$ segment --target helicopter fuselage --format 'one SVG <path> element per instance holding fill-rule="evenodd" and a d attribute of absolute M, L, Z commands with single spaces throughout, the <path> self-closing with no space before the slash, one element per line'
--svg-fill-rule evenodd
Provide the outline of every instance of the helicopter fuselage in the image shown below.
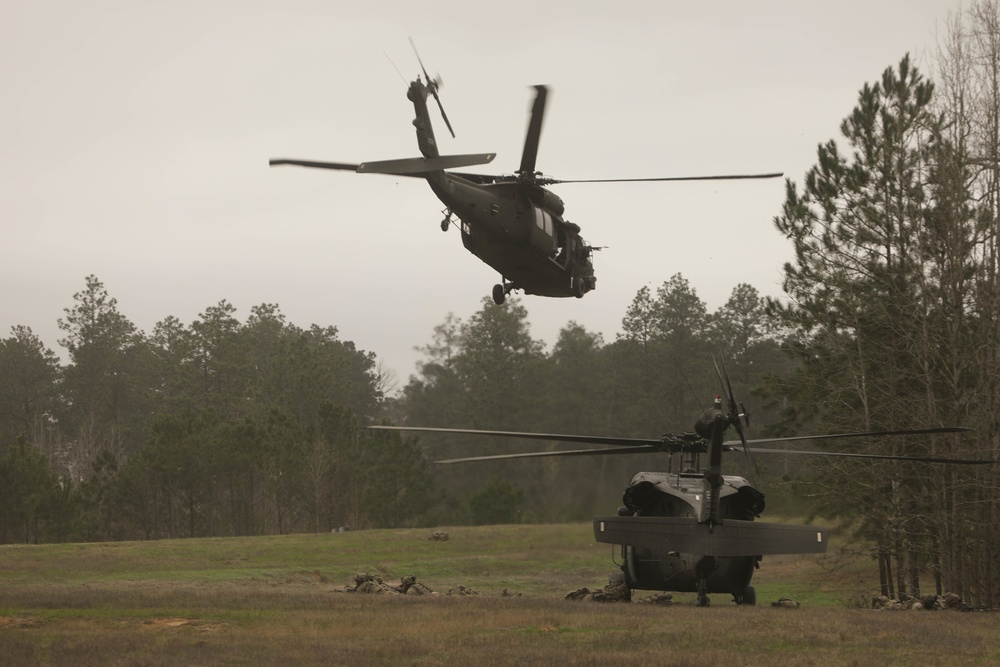
<path fill-rule="evenodd" d="M 541 205 L 524 194 L 525 187 L 515 183 L 475 183 L 461 176 L 443 172 L 425 175 L 432 191 L 448 208 L 447 222 L 452 222 L 459 228 L 464 247 L 500 273 L 511 289 L 521 289 L 527 294 L 551 297 L 581 297 L 596 286 L 591 249 L 580 236 L 578 227 L 564 220 L 560 213 L 562 201 L 549 191 L 539 188 Z"/>
<path fill-rule="evenodd" d="M 550 297 L 581 297 L 596 287 L 591 247 L 581 238 L 579 226 L 563 219 L 564 205 L 561 198 L 537 184 L 470 174 L 461 174 L 437 170 L 421 173 L 435 194 L 448 208 L 441 228 L 446 232 L 455 215 L 464 247 L 502 275 L 503 283 L 494 292 L 494 300 L 500 303 L 508 292 L 519 289 L 528 294 Z M 425 159 L 436 160 L 440 155 L 427 107 L 427 97 L 431 89 L 418 79 L 410 84 L 406 97 L 413 103 L 418 146 Z"/>
<path fill-rule="evenodd" d="M 753 603 L 750 585 L 753 573 L 761 559 L 762 555 L 745 555 L 733 556 L 686 553 L 673 550 L 624 545 L 622 549 L 623 555 L 621 567 L 627 585 L 633 589 L 681 592 L 730 593 L 737 603 Z M 672 517 L 702 520 L 708 511 L 709 500 L 702 473 L 641 472 L 634 475 L 623 496 L 625 504 L 619 511 L 619 516 Z M 763 494 L 755 489 L 742 477 L 725 475 L 719 491 L 719 517 L 723 520 L 752 521 L 764 508 Z"/>

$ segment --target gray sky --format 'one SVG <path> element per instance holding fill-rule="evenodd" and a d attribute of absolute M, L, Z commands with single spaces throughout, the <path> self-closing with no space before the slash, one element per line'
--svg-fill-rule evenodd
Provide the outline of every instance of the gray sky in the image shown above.
<path fill-rule="evenodd" d="M 336 325 L 344 339 L 373 351 L 404 385 L 434 329 L 451 312 L 464 319 L 478 310 L 499 276 L 463 248 L 456 229 L 444 235 L 438 227 L 443 207 L 422 180 L 267 166 L 271 156 L 354 162 L 418 156 L 405 85 L 420 71 L 407 39 L 412 36 L 430 73 L 443 76 L 441 97 L 458 139 L 436 127 L 442 153 L 497 152 L 483 173 L 510 173 L 518 167 L 534 83 L 550 85 L 537 168 L 558 179 L 781 172 L 798 183 L 816 159 L 816 145 L 839 136 L 839 123 L 854 107 L 859 89 L 908 52 L 929 77 L 937 35 L 959 3 L 948 0 L 649 2 L 440 1 L 436 2 L 242 1 L 41 0 L 7 4 L 0 27 L 0 221 L 0 337 L 25 324 L 60 355 L 58 322 L 91 272 L 101 279 L 122 313 L 147 333 L 169 314 L 188 324 L 223 298 L 235 305 L 240 321 L 260 302 L 276 303 L 294 325 Z M 629 303 L 644 284 L 654 289 L 679 271 L 713 311 L 744 281 L 766 295 L 780 296 L 781 264 L 791 258 L 791 246 L 772 226 L 784 198 L 783 180 L 771 181 L 553 186 L 589 243 L 610 247 L 595 255 L 598 289 L 581 300 L 525 297 L 534 336 L 552 345 L 560 328 L 573 320 L 613 341 Z"/>

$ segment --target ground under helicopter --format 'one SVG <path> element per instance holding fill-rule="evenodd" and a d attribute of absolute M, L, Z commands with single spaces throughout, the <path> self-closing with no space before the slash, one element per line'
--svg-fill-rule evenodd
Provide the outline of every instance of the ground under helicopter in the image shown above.
<path fill-rule="evenodd" d="M 864 437 L 890 437 L 953 433 L 971 430 L 953 427 L 747 439 L 743 427 L 750 424 L 746 409 L 734 399 L 728 377 L 720 372 L 728 405 L 724 406 L 722 395 L 716 397 L 713 406 L 698 419 L 692 432 L 649 439 L 422 427 L 370 426 L 377 429 L 483 436 L 494 436 L 603 445 L 599 448 L 478 456 L 438 461 L 447 464 L 559 456 L 593 456 L 660 452 L 671 455 L 668 472 L 640 472 L 634 475 L 623 493 L 623 503 L 616 515 L 593 518 L 595 541 L 621 546 L 620 573 L 612 576 L 630 591 L 641 590 L 697 593 L 697 605 L 709 606 L 709 594 L 730 594 L 737 605 L 756 605 L 756 593 L 751 580 L 764 555 L 825 553 L 828 537 L 825 527 L 755 522 L 765 509 L 764 494 L 740 476 L 722 474 L 722 453 L 742 450 L 753 467 L 755 454 L 809 455 L 905 461 L 934 464 L 983 465 L 991 461 L 932 457 L 770 449 L 756 447 L 765 443 Z M 724 440 L 728 428 L 734 428 L 739 440 Z M 703 455 L 707 455 L 707 465 L 700 464 Z"/>
<path fill-rule="evenodd" d="M 409 84 L 407 96 L 414 106 L 417 141 L 422 156 L 357 164 L 280 158 L 269 160 L 270 165 L 295 165 L 303 167 L 398 175 L 425 179 L 434 193 L 446 207 L 440 226 L 446 232 L 452 224 L 458 227 L 464 247 L 501 274 L 501 282 L 493 286 L 494 303 L 501 304 L 512 290 L 522 290 L 525 294 L 549 297 L 582 297 L 597 286 L 592 253 L 600 248 L 585 243 L 579 226 L 564 217 L 565 207 L 563 200 L 544 186 L 567 183 L 582 183 L 748 179 L 781 177 L 781 173 L 716 176 L 563 180 L 548 177 L 536 170 L 536 160 L 548 91 L 547 86 L 537 85 L 519 169 L 513 175 L 492 175 L 445 171 L 492 162 L 496 153 L 441 155 L 428 111 L 427 98 L 433 95 L 449 133 L 455 135 L 439 97 L 440 80 L 430 77 L 417 55 L 424 78 L 419 77 Z"/>

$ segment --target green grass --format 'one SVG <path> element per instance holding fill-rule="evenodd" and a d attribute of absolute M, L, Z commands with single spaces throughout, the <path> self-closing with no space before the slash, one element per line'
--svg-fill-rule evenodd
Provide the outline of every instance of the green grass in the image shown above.
<path fill-rule="evenodd" d="M 601 588 L 614 568 L 611 546 L 594 543 L 590 524 L 446 528 L 452 539 L 434 542 L 428 529 L 249 538 L 0 547 L 0 665 L 282 665 L 372 664 L 445 665 L 455 664 L 672 665 L 750 665 L 777 658 L 787 665 L 951 664 L 984 665 L 1000 662 L 1000 650 L 992 640 L 997 620 L 993 615 L 950 612 L 878 612 L 847 606 L 877 589 L 877 570 L 864 545 L 847 544 L 835 534 L 829 553 L 822 556 L 765 558 L 755 579 L 760 607 L 737 607 L 718 594 L 709 609 L 694 607 L 693 596 L 677 595 L 675 606 L 564 601 L 565 594 L 582 586 Z M 356 572 L 379 573 L 392 583 L 408 573 L 441 594 L 460 585 L 478 590 L 478 597 L 369 595 L 341 592 Z M 803 604 L 798 610 L 775 609 L 768 604 L 786 594 Z"/>
<path fill-rule="evenodd" d="M 368 531 L 331 534 L 87 544 L 0 547 L 0 578 L 9 585 L 62 584 L 69 586 L 105 581 L 114 582 L 252 583 L 286 583 L 293 580 L 318 578 L 341 585 L 347 583 L 355 572 L 366 572 L 397 577 L 414 573 L 420 582 L 446 587 L 462 584 L 492 592 L 516 585 L 531 593 L 552 592 L 550 578 L 539 569 L 590 577 L 587 585 L 601 584 L 612 567 L 610 546 L 594 544 L 589 524 L 544 526 L 505 526 L 449 529 L 450 541 L 430 540 L 431 530 Z"/>

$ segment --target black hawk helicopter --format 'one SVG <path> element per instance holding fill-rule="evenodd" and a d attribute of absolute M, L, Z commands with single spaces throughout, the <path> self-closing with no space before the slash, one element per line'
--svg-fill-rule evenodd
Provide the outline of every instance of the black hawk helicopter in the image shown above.
<path fill-rule="evenodd" d="M 752 466 L 755 453 L 859 458 L 945 464 L 985 465 L 991 461 L 929 457 L 756 448 L 763 443 L 866 437 L 909 436 L 964 432 L 972 429 L 952 427 L 747 439 L 743 427 L 750 424 L 747 410 L 735 401 L 727 374 L 719 372 L 728 404 L 724 407 L 722 395 L 716 396 L 714 403 L 695 423 L 694 432 L 650 438 L 634 438 L 399 426 L 369 426 L 374 429 L 484 436 L 494 436 L 603 445 L 599 448 L 478 456 L 437 461 L 444 464 L 560 456 L 583 456 L 661 452 L 672 455 L 668 472 L 636 472 L 626 489 L 617 515 L 593 518 L 595 541 L 622 546 L 621 581 L 630 589 L 697 593 L 697 605 L 708 606 L 710 593 L 731 594 L 736 605 L 756 605 L 756 592 L 750 581 L 764 555 L 823 553 L 827 549 L 828 531 L 821 527 L 757 522 L 765 507 L 764 495 L 743 477 L 722 474 L 722 453 L 742 450 Z M 724 440 L 728 428 L 734 427 L 739 440 Z M 701 466 L 701 456 L 707 455 L 707 466 Z"/>
<path fill-rule="evenodd" d="M 270 159 L 269 164 L 397 175 L 425 179 L 434 193 L 446 206 L 440 226 L 444 232 L 454 223 L 459 229 L 464 247 L 501 274 L 501 282 L 493 287 L 492 297 L 500 305 L 512 290 L 523 290 L 525 294 L 552 297 L 582 297 L 597 286 L 592 257 L 596 248 L 586 243 L 580 234 L 580 226 L 564 218 L 565 205 L 562 199 L 544 186 L 567 183 L 579 183 L 751 179 L 781 177 L 781 173 L 716 176 L 569 180 L 560 180 L 544 176 L 535 166 L 548 90 L 546 86 L 537 85 L 519 169 L 512 175 L 488 175 L 445 170 L 489 163 L 496 153 L 441 155 L 434 134 L 427 103 L 428 96 L 433 96 L 451 136 L 455 135 L 439 97 L 440 80 L 430 78 L 417 53 L 424 80 L 419 76 L 409 84 L 407 96 L 414 106 L 417 141 L 422 157 L 416 157 L 356 164 L 292 159 Z"/>

